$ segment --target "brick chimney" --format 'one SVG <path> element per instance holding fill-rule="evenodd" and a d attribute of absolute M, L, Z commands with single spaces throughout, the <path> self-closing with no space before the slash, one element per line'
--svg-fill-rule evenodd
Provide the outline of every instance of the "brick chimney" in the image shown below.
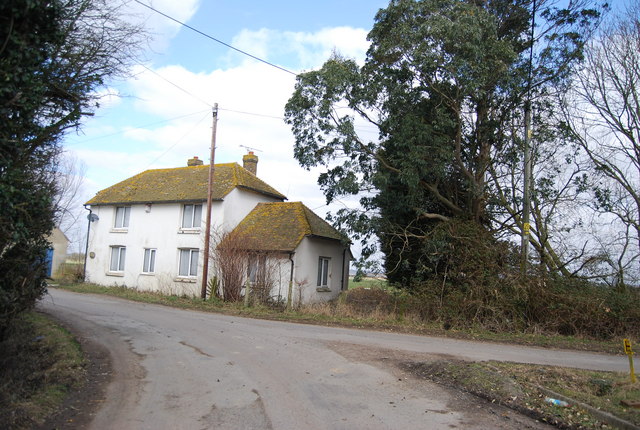
<path fill-rule="evenodd" d="M 188 167 L 197 166 L 203 165 L 203 161 L 201 160 L 196 156 L 192 157 L 194 158 L 188 159 L 187 165 Z"/>
<path fill-rule="evenodd" d="M 243 167 L 250 172 L 257 176 L 257 171 L 258 157 L 251 151 L 249 151 L 249 153 L 243 156 Z"/>

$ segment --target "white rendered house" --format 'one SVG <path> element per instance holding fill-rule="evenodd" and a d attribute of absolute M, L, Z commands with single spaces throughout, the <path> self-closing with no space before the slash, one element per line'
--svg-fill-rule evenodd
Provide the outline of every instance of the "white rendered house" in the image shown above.
<path fill-rule="evenodd" d="M 86 281 L 105 286 L 121 286 L 169 294 L 200 296 L 203 255 L 208 175 L 210 168 L 195 157 L 183 168 L 148 170 L 101 191 L 84 205 L 90 210 L 90 230 L 87 247 Z M 212 241 L 216 240 L 220 233 L 229 232 L 240 226 L 259 225 L 263 238 L 289 236 L 293 238 L 285 249 L 269 249 L 270 259 L 278 253 L 282 261 L 270 294 L 284 300 L 291 294 L 292 300 L 306 302 L 329 300 L 337 296 L 340 291 L 347 288 L 350 254 L 346 238 L 323 220 L 300 203 L 284 203 L 286 197 L 257 177 L 256 172 L 258 157 L 250 153 L 243 157 L 243 167 L 235 163 L 215 164 L 213 186 L 212 225 Z M 312 227 L 298 227 L 285 223 L 277 224 L 262 211 L 254 212 L 263 204 L 273 204 L 271 211 L 286 213 L 301 209 L 311 220 Z M 263 254 L 275 241 L 262 241 L 266 248 L 251 250 Z M 215 262 L 210 260 L 209 278 L 216 276 Z M 253 282 L 251 264 L 247 263 L 247 278 Z"/>
<path fill-rule="evenodd" d="M 241 236 L 244 248 L 251 252 L 253 257 L 249 266 L 250 279 L 256 274 L 270 272 L 272 296 L 287 298 L 291 297 L 291 302 L 295 304 L 321 302 L 335 297 L 339 292 L 348 288 L 349 264 L 352 258 L 347 238 L 300 202 L 276 202 L 274 203 L 259 203 L 240 223 L 232 232 Z M 289 289 L 283 289 L 286 284 Z"/>

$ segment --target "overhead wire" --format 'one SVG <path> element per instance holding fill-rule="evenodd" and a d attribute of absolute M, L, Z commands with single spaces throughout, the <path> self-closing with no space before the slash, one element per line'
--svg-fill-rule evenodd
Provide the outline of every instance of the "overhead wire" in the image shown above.
<path fill-rule="evenodd" d="M 179 20 L 139 0 L 133 0 L 138 4 L 168 19 L 205 37 L 229 48 L 251 58 L 282 71 L 292 75 L 297 76 L 298 74 L 233 46 L 218 39 Z M 166 82 L 209 107 L 213 107 L 213 104 L 203 99 L 168 79 L 152 69 L 141 63 L 138 63 L 141 67 L 157 76 Z M 251 112 L 220 108 L 221 111 L 274 119 L 285 120 L 282 116 L 277 116 Z M 181 141 L 194 130 L 192 129 L 148 165 L 150 166 L 176 146 Z M 134 128 L 140 128 L 163 123 L 193 115 L 202 112 L 201 111 L 141 126 Z M 128 131 L 123 129 L 122 131 L 90 139 L 84 142 L 87 142 L 117 135 Z M 205 116 L 195 125 L 197 126 L 204 120 Z M 365 129 L 367 126 L 359 126 L 355 128 Z"/>
<path fill-rule="evenodd" d="M 182 136 L 172 145 L 168 148 L 161 154 L 149 163 L 145 169 L 145 170 L 152 166 L 153 164 L 165 155 L 176 146 L 197 128 L 205 119 L 209 117 L 209 112 L 207 112 L 207 114 L 202 117 L 189 131 Z"/>
<path fill-rule="evenodd" d="M 182 26 L 191 30 L 207 38 L 227 47 L 240 53 L 251 58 L 287 73 L 297 76 L 297 73 L 294 72 L 263 59 L 238 48 L 235 47 L 197 29 L 166 14 L 139 0 L 133 0 L 142 6 L 147 8 L 177 23 Z"/>
<path fill-rule="evenodd" d="M 162 75 L 143 64 L 142 63 L 138 63 L 139 65 L 148 71 L 154 74 L 171 85 L 187 94 L 196 99 L 202 103 L 210 107 L 213 107 L 213 104 L 206 101 L 197 96 L 173 82 L 163 76 Z"/>
<path fill-rule="evenodd" d="M 89 142 L 119 135 L 123 134 L 129 131 L 162 124 L 189 117 L 198 114 L 205 112 L 209 112 L 209 110 L 207 109 L 171 118 L 141 125 L 135 126 L 115 132 L 109 134 L 98 136 L 88 139 L 82 141 L 83 144 Z M 72 146 L 77 144 L 81 142 L 74 142 L 76 143 L 67 144 L 67 146 Z"/>

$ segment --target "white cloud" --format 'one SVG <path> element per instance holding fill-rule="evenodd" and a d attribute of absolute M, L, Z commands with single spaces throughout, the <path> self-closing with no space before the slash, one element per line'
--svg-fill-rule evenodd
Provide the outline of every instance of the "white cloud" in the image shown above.
<path fill-rule="evenodd" d="M 133 114 L 118 137 L 109 141 L 118 143 L 109 149 L 103 141 L 75 149 L 89 167 L 91 195 L 101 189 L 149 168 L 186 166 L 186 159 L 196 155 L 208 163 L 211 134 L 211 113 L 207 111 L 207 104 L 218 103 L 220 108 L 217 137 L 216 162 L 240 162 L 246 150 L 239 145 L 255 148 L 259 158 L 258 175 L 288 197 L 292 202 L 300 200 L 323 216 L 326 212 L 325 199 L 317 185 L 318 171 L 305 171 L 293 157 L 294 139 L 289 127 L 283 121 L 284 107 L 294 88 L 295 76 L 248 58 L 232 67 L 197 73 L 177 64 L 149 70 L 140 66 L 136 67 L 125 91 L 133 97 L 123 100 L 123 106 L 142 114 L 164 121 L 203 109 L 203 114 L 193 115 L 157 126 L 139 128 L 140 122 Z M 280 32 L 266 29 L 242 32 L 233 40 L 235 45 L 269 60 L 296 69 L 319 67 L 331 54 L 334 49 L 348 57 L 363 59 L 367 48 L 366 30 L 340 27 L 322 30 L 316 33 Z"/>
<path fill-rule="evenodd" d="M 251 54 L 270 61 L 276 61 L 284 57 L 290 58 L 287 65 L 296 64 L 299 69 L 317 68 L 335 51 L 349 58 L 353 58 L 360 63 L 362 63 L 370 43 L 366 40 L 367 30 L 348 27 L 336 27 L 323 29 L 315 33 L 303 32 L 284 32 L 266 29 L 262 29 L 255 31 L 245 29 L 233 38 L 232 45 Z"/>
<path fill-rule="evenodd" d="M 181 25 L 176 22 L 165 17 L 152 10 L 133 1 L 128 1 L 126 4 L 128 18 L 131 22 L 142 25 L 149 33 L 152 40 L 150 46 L 153 51 L 162 51 L 166 48 L 170 41 L 181 30 Z M 186 23 L 192 18 L 198 9 L 200 0 L 141 0 L 151 7 L 181 22 Z"/>

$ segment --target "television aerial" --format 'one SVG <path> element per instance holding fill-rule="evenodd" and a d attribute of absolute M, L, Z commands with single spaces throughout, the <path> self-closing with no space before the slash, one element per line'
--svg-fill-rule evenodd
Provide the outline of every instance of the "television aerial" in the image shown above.
<path fill-rule="evenodd" d="M 262 150 L 255 148 L 244 145 L 239 145 L 240 147 L 245 148 L 248 152 L 255 151 L 259 152 L 263 152 Z"/>

